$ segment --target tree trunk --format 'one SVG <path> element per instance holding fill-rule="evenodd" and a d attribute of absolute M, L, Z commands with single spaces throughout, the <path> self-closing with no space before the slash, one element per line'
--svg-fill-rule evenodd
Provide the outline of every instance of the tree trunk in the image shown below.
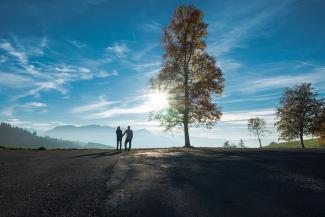
<path fill-rule="evenodd" d="M 188 148 L 190 147 L 189 128 L 188 130 L 189 111 L 189 98 L 188 81 L 188 66 L 185 64 L 184 71 L 185 76 L 184 77 L 184 86 L 185 104 L 185 109 L 183 119 L 184 131 L 185 143 L 185 147 Z M 183 62 L 186 63 L 186 50 L 185 52 L 185 62 Z"/>
<path fill-rule="evenodd" d="M 300 133 L 300 138 L 301 148 L 305 148 L 304 143 L 303 137 L 303 133 Z"/>
<path fill-rule="evenodd" d="M 190 140 L 189 136 L 188 121 L 188 114 L 187 116 L 185 113 L 183 122 L 184 126 L 184 131 L 185 143 L 185 147 L 188 148 L 190 147 Z"/>
<path fill-rule="evenodd" d="M 261 141 L 260 136 L 259 138 L 259 134 L 257 134 L 260 147 L 261 148 L 262 148 Z"/>

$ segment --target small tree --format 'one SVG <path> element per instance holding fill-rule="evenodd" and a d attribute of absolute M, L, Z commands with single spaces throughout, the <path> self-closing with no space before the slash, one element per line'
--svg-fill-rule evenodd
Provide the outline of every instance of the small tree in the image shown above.
<path fill-rule="evenodd" d="M 196 126 L 201 125 L 211 127 L 221 118 L 221 108 L 213 101 L 213 97 L 220 96 L 223 91 L 223 84 L 224 82 L 222 70 L 217 66 L 215 58 L 206 53 L 206 43 L 203 39 L 207 34 L 207 24 L 203 22 L 203 12 L 193 6 L 179 6 L 174 13 L 173 18 L 165 30 L 163 39 L 164 57 L 162 68 L 157 76 L 151 78 L 151 88 L 166 91 L 168 96 L 169 107 L 151 116 L 159 120 L 166 130 L 170 130 L 175 127 L 184 127 L 185 147 L 190 147 L 189 128 L 192 125 Z"/>
<path fill-rule="evenodd" d="M 275 125 L 280 133 L 280 139 L 291 140 L 298 138 L 300 138 L 301 147 L 304 148 L 304 135 L 310 135 L 314 134 L 316 130 L 319 105 L 316 99 L 317 94 L 312 87 L 310 83 L 301 83 L 303 84 L 297 85 L 293 88 L 286 88 L 283 95 L 280 100 L 280 105 L 277 109 L 277 113 L 276 113 L 278 120 Z"/>
<path fill-rule="evenodd" d="M 223 144 L 223 148 L 230 148 L 231 146 L 229 141 L 227 141 Z"/>
<path fill-rule="evenodd" d="M 250 132 L 257 136 L 260 147 L 262 149 L 261 138 L 264 134 L 266 131 L 265 126 L 266 128 L 266 121 L 264 119 L 260 118 L 256 117 L 258 118 L 252 118 L 248 120 L 248 128 Z"/>
<path fill-rule="evenodd" d="M 230 147 L 233 148 L 237 148 L 236 144 L 232 143 Z"/>
<path fill-rule="evenodd" d="M 239 144 L 238 142 L 238 147 L 243 148 L 245 148 L 245 143 L 243 139 L 240 139 Z"/>

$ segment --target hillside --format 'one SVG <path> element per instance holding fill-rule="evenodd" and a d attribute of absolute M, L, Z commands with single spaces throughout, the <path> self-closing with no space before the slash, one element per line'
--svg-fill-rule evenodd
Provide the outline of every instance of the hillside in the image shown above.
<path fill-rule="evenodd" d="M 265 147 L 268 148 L 301 148 L 300 142 L 298 141 L 291 141 L 289 142 L 284 142 L 271 144 Z M 307 139 L 309 140 L 304 140 L 305 147 L 308 148 L 325 148 L 325 144 L 320 144 L 318 140 L 316 139 Z"/>
<path fill-rule="evenodd" d="M 90 142 L 86 143 L 77 141 L 65 140 L 56 138 L 52 138 L 48 136 L 38 136 L 36 132 L 31 132 L 25 129 L 13 126 L 9 124 L 5 123 L 0 123 L 0 146 L 6 147 L 31 148 L 37 148 L 41 147 L 50 148 L 74 148 L 78 149 L 83 148 L 89 149 L 90 148 L 95 148 L 99 149 L 108 148 L 112 148 L 112 147 L 97 143 Z"/>

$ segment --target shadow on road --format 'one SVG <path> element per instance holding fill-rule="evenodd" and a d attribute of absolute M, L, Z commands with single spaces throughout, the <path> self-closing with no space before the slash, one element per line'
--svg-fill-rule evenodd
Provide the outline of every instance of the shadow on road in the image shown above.
<path fill-rule="evenodd" d="M 106 151 L 104 152 L 96 153 L 86 154 L 74 156 L 72 158 L 84 157 L 88 157 L 97 158 L 111 156 L 122 153 L 119 151 Z"/>

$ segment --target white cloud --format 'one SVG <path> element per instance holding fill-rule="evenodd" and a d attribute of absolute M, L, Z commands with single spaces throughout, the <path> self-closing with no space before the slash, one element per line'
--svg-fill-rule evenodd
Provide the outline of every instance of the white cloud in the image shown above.
<path fill-rule="evenodd" d="M 228 100 L 225 98 L 221 99 L 220 102 L 221 106 L 223 104 L 233 103 L 246 102 L 256 102 L 267 101 L 277 99 L 280 97 L 278 94 L 266 94 L 262 95 L 256 95 L 251 97 L 243 98 L 228 99 Z"/>
<path fill-rule="evenodd" d="M 299 75 L 295 74 L 289 75 L 283 75 L 267 77 L 260 78 L 250 81 L 249 83 L 245 82 L 244 84 L 240 85 L 237 90 L 239 90 L 242 92 L 254 92 L 278 88 L 291 87 L 299 83 L 307 82 L 311 83 L 315 85 L 320 85 L 324 84 L 325 80 L 325 67 L 318 67 L 314 69 L 313 68 L 312 72 L 300 74 Z"/>
<path fill-rule="evenodd" d="M 253 8 L 254 9 L 248 7 L 250 11 L 246 11 L 245 13 L 254 15 L 247 18 L 243 20 L 240 17 L 240 21 L 236 23 L 231 22 L 227 25 L 227 24 L 220 25 L 218 21 L 212 23 L 211 27 L 218 28 L 222 27 L 219 32 L 214 33 L 213 31 L 216 29 L 212 29 L 213 33 L 210 37 L 211 41 L 214 41 L 208 47 L 208 51 L 217 56 L 221 56 L 229 52 L 235 48 L 242 47 L 246 47 L 242 42 L 250 37 L 256 37 L 257 33 L 256 30 L 270 23 L 273 17 L 282 15 L 283 9 L 287 9 L 289 4 L 293 1 L 288 0 L 280 3 L 280 4 L 269 5 L 265 5 L 262 7 L 267 9 Z M 232 26 L 230 30 L 223 28 L 227 26 Z"/>
<path fill-rule="evenodd" d="M 34 76 L 38 76 L 42 74 L 38 72 L 34 65 L 30 64 L 28 60 L 28 56 L 27 56 L 26 52 L 16 49 L 11 43 L 7 41 L 4 41 L 0 43 L 0 48 L 4 50 L 9 54 L 17 59 L 21 67 L 25 69 L 26 72 Z M 33 53 L 33 51 L 31 51 L 29 52 Z"/>
<path fill-rule="evenodd" d="M 12 125 L 17 126 L 28 124 L 32 123 L 28 121 L 23 121 L 17 118 L 10 118 L 12 119 L 7 119 L 9 120 L 5 121 Z"/>
<path fill-rule="evenodd" d="M 138 61 L 149 55 L 153 49 L 159 46 L 159 44 L 157 43 L 150 43 L 152 44 L 147 44 L 143 49 L 137 50 L 134 52 L 133 51 L 132 59 L 136 61 Z M 152 56 L 151 57 L 152 59 Z"/>
<path fill-rule="evenodd" d="M 28 60 L 27 59 L 27 55 L 23 52 L 18 51 L 11 45 L 12 44 L 6 41 L 0 43 L 0 48 L 6 51 L 11 55 L 15 57 L 23 64 L 27 64 Z"/>
<path fill-rule="evenodd" d="M 260 117 L 264 119 L 270 123 L 274 123 L 275 117 L 275 109 L 271 108 L 267 109 L 251 110 L 235 111 L 224 112 L 222 117 L 220 121 L 223 122 L 243 123 L 246 125 L 247 124 L 247 120 L 251 118 Z"/>
<path fill-rule="evenodd" d="M 139 129 L 144 128 L 149 129 L 147 128 L 154 129 L 160 129 L 161 131 L 160 122 L 156 120 L 149 121 L 148 119 L 147 121 L 143 120 L 136 120 L 128 119 L 126 120 L 110 121 L 110 126 L 126 126 L 130 125 L 133 128 Z"/>
<path fill-rule="evenodd" d="M 151 22 L 143 24 L 142 28 L 147 32 L 152 33 L 162 33 L 163 26 L 157 22 L 155 21 L 151 21 Z"/>
<path fill-rule="evenodd" d="M 38 108 L 36 109 L 40 108 L 44 108 L 48 107 L 47 104 L 39 102 L 28 102 L 30 103 L 26 103 L 21 106 L 21 107 L 26 108 L 33 108 L 31 109 Z"/>
<path fill-rule="evenodd" d="M 34 47 L 35 39 L 19 39 L 14 36 L 14 44 L 7 40 L 0 40 L 0 48 L 8 53 L 8 58 L 12 57 L 19 61 L 10 61 L 8 66 L 14 70 L 14 73 L 0 72 L 0 85 L 18 89 L 25 87 L 24 91 L 17 94 L 13 94 L 11 97 L 12 101 L 28 96 L 40 97 L 40 92 L 50 90 L 55 90 L 65 95 L 69 92 L 69 84 L 81 80 L 90 80 L 96 78 L 106 78 L 110 76 L 115 76 L 118 74 L 116 70 L 109 71 L 101 69 L 101 67 L 90 64 L 91 70 L 90 69 L 87 62 L 82 62 L 82 64 L 54 63 L 49 64 L 44 62 L 29 61 L 27 53 L 30 55 L 39 55 L 35 53 L 37 49 L 39 50 L 44 48 L 48 48 L 48 39 L 45 37 L 38 41 L 40 45 L 38 47 Z M 121 54 L 126 50 L 117 46 L 115 51 Z M 1 60 L 6 61 L 7 57 L 1 57 Z"/>
<path fill-rule="evenodd" d="M 116 43 L 112 46 L 110 46 L 105 49 L 110 52 L 111 52 L 116 55 L 116 56 L 122 58 L 120 57 L 125 57 L 125 56 L 130 50 L 126 44 L 124 43 Z"/>
<path fill-rule="evenodd" d="M 79 48 L 84 48 L 88 46 L 86 44 L 79 41 L 75 40 L 66 39 L 67 43 L 68 42 L 75 47 L 81 49 Z"/>
<path fill-rule="evenodd" d="M 32 81 L 31 79 L 25 76 L 21 75 L 14 74 L 12 73 L 8 73 L 0 72 L 0 85 L 4 86 L 17 87 L 17 86 L 20 87 L 28 85 L 28 83 Z"/>
<path fill-rule="evenodd" d="M 221 68 L 224 73 L 228 73 L 236 70 L 242 67 L 242 64 L 232 59 L 228 59 L 224 58 L 222 59 L 217 62 L 219 67 Z"/>
<path fill-rule="evenodd" d="M 147 71 L 149 70 L 156 69 L 160 68 L 161 64 L 161 61 L 153 61 L 155 62 L 150 62 L 135 64 L 133 64 L 135 70 L 141 72 Z"/>
<path fill-rule="evenodd" d="M 105 111 L 90 115 L 87 119 L 102 119 L 111 117 L 116 116 L 130 114 L 142 114 L 147 113 L 153 110 L 152 106 L 146 104 L 142 104 L 144 105 L 141 105 L 129 108 L 115 108 L 109 109 Z"/>
<path fill-rule="evenodd" d="M 7 107 L 9 108 L 5 108 L 1 110 L 1 114 L 7 117 L 11 117 L 13 115 L 14 111 L 15 110 L 11 107 Z"/>
<path fill-rule="evenodd" d="M 41 47 L 44 48 L 48 48 L 48 41 L 47 37 L 44 36 L 41 41 Z"/>
<path fill-rule="evenodd" d="M 100 110 L 107 107 L 109 105 L 115 104 L 121 102 L 119 101 L 110 101 L 106 100 L 103 96 L 100 96 L 98 102 L 96 102 L 89 104 L 76 107 L 75 107 L 72 109 L 71 110 L 72 113 L 77 113 L 92 112 Z"/>
<path fill-rule="evenodd" d="M 64 123 L 58 122 L 51 122 L 47 123 L 41 122 L 34 122 L 30 121 L 22 120 L 18 118 L 13 118 L 2 121 L 10 124 L 12 124 L 11 125 L 27 129 L 31 130 L 35 130 L 38 132 L 44 132 L 48 130 L 52 129 L 57 126 L 65 125 Z"/>
<path fill-rule="evenodd" d="M 40 102 L 29 102 L 19 105 L 21 104 L 13 104 L 1 110 L 1 114 L 4 116 L 9 117 L 13 117 L 13 114 L 16 112 L 18 114 L 17 110 L 29 111 L 33 111 L 36 110 L 39 112 L 47 112 L 47 109 L 48 105 L 44 103 Z M 12 120 L 18 120 L 16 119 L 9 119 Z"/>

